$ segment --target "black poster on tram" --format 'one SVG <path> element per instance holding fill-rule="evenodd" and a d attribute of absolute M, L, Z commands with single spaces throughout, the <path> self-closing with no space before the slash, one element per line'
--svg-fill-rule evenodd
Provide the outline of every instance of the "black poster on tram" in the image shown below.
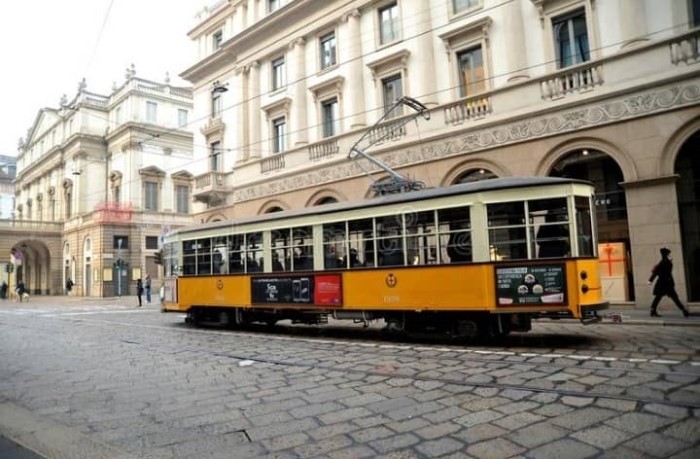
<path fill-rule="evenodd" d="M 551 265 L 517 266 L 496 267 L 496 286 L 497 302 L 498 306 L 519 305 L 527 306 L 532 305 L 558 305 L 566 303 L 566 275 L 565 264 Z"/>
<path fill-rule="evenodd" d="M 253 277 L 251 280 L 252 304 L 310 304 L 334 306 L 340 306 L 342 302 L 341 276 L 337 274 L 323 274 L 325 275 L 301 276 L 279 276 Z"/>

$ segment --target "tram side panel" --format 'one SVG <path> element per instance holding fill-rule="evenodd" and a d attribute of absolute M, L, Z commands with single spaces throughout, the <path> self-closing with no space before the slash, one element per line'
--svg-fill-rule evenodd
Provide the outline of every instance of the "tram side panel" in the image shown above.
<path fill-rule="evenodd" d="M 349 271 L 345 273 L 343 285 L 344 309 L 375 310 L 483 310 L 493 308 L 494 287 L 492 269 L 490 265 L 463 265 L 461 266 L 414 267 L 390 269 Z"/>

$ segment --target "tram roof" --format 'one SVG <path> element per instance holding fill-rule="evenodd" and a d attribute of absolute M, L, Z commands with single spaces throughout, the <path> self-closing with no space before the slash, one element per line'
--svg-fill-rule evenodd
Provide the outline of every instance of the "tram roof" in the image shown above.
<path fill-rule="evenodd" d="M 440 187 L 408 192 L 385 195 L 360 201 L 332 203 L 308 208 L 288 210 L 234 219 L 236 224 L 243 224 L 272 221 L 282 219 L 339 212 L 361 208 L 369 208 L 391 204 L 417 201 L 441 197 L 465 194 L 471 194 L 497 190 L 568 184 L 582 184 L 591 185 L 591 182 L 577 179 L 553 177 L 505 177 L 452 185 L 448 187 Z M 231 220 L 215 221 L 183 227 L 173 231 L 171 234 L 180 234 L 231 225 Z"/>

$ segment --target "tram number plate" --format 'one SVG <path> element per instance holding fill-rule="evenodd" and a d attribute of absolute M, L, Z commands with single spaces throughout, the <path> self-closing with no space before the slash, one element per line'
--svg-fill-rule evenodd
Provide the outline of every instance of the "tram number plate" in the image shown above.
<path fill-rule="evenodd" d="M 495 268 L 497 305 L 555 305 L 566 304 L 566 271 L 564 263 L 554 265 L 508 266 Z"/>

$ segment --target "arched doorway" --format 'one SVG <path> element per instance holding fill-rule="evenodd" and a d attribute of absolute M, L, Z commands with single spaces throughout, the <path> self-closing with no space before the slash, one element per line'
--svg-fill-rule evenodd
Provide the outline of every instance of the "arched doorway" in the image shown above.
<path fill-rule="evenodd" d="M 614 159 L 602 151 L 584 148 L 569 152 L 560 158 L 553 166 L 549 175 L 555 177 L 575 178 L 592 182 L 595 188 L 595 203 L 599 244 L 604 248 L 599 254 L 604 262 L 601 273 L 604 283 L 604 296 L 610 301 L 633 301 L 635 297 L 633 276 L 630 258 L 631 254 L 625 190 L 621 185 L 624 181 L 622 170 Z M 604 263 L 607 255 L 609 263 Z"/>
<path fill-rule="evenodd" d="M 679 177 L 676 188 L 681 232 L 681 238 L 685 263 L 684 267 L 686 280 L 688 301 L 700 301 L 700 155 L 696 154 L 700 146 L 700 132 L 695 132 L 683 145 L 678 154 L 674 167 L 674 171 Z"/>
<path fill-rule="evenodd" d="M 22 280 L 27 291 L 33 295 L 48 294 L 51 292 L 51 261 L 49 249 L 44 243 L 36 240 L 25 240 L 19 242 L 13 246 L 12 252 L 17 255 L 20 262 L 15 264 L 15 270 L 14 283 Z"/>

